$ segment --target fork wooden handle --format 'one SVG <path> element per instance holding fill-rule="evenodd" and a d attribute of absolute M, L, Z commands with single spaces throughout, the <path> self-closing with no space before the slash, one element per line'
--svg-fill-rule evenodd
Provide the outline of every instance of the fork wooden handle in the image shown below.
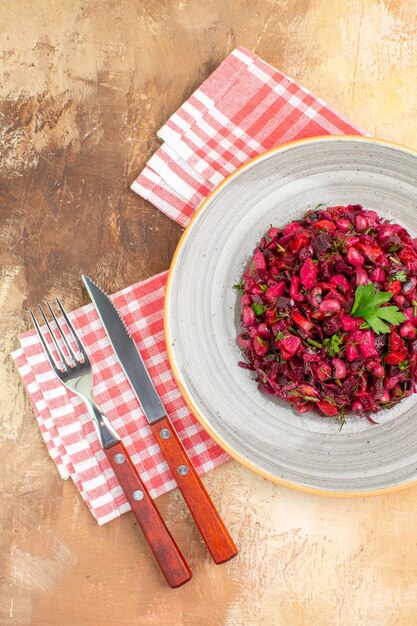
<path fill-rule="evenodd" d="M 225 562 L 237 555 L 238 551 L 232 539 L 185 450 L 176 432 L 168 418 L 164 417 L 151 426 L 166 460 L 199 530 L 214 561 L 218 564 Z"/>
<path fill-rule="evenodd" d="M 119 442 L 104 450 L 137 520 L 166 580 L 171 587 L 177 587 L 190 580 L 192 575 L 189 567 L 164 522 L 155 504 L 122 443 Z"/>

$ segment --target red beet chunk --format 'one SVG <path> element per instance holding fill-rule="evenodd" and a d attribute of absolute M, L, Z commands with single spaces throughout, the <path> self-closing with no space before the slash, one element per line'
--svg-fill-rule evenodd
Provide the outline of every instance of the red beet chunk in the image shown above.
<path fill-rule="evenodd" d="M 314 262 L 311 258 L 307 258 L 304 262 L 300 270 L 300 277 L 301 283 L 304 288 L 309 289 L 313 288 L 317 280 L 318 270 L 318 264 Z"/>
<path fill-rule="evenodd" d="M 307 333 L 313 328 L 313 323 L 312 323 L 307 319 L 300 314 L 297 310 L 293 310 L 291 313 L 291 317 L 294 322 Z"/>
<path fill-rule="evenodd" d="M 317 405 L 321 412 L 326 416 L 334 416 L 338 415 L 339 411 L 339 410 L 336 406 L 324 401 L 320 402 L 318 402 Z"/>

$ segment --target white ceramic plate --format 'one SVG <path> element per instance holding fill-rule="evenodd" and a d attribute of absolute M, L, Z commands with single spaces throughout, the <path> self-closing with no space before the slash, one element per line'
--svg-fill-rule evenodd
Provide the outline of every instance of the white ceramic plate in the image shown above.
<path fill-rule="evenodd" d="M 286 405 L 259 392 L 250 372 L 236 366 L 241 356 L 235 340 L 239 324 L 238 295 L 232 286 L 238 282 L 252 252 L 270 224 L 280 226 L 300 217 L 309 209 L 322 202 L 328 204 L 360 204 L 400 223 L 416 237 L 417 199 L 417 153 L 395 145 L 367 138 L 349 137 L 322 137 L 290 143 L 259 156 L 238 170 L 211 194 L 184 233 L 175 254 L 169 277 L 166 299 L 165 324 L 170 361 L 185 398 L 198 419 L 215 440 L 234 457 L 266 477 L 292 487 L 338 495 L 361 495 L 400 488 L 417 479 L 417 421 L 416 396 L 411 396 L 392 409 L 378 414 L 379 425 L 372 425 L 367 420 L 349 416 L 341 433 L 337 421 L 310 414 L 299 415 Z"/>

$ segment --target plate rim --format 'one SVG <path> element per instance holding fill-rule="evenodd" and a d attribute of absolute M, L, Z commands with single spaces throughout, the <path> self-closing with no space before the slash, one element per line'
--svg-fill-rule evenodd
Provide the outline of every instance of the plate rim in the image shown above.
<path fill-rule="evenodd" d="M 264 478 L 276 484 L 298 491 L 315 495 L 339 498 L 365 497 L 391 493 L 399 491 L 417 484 L 417 478 L 394 485 L 377 489 L 354 491 L 347 491 L 329 490 L 306 486 L 281 478 L 259 467 L 254 463 L 238 453 L 213 430 L 203 415 L 198 410 L 182 382 L 180 373 L 176 365 L 172 347 L 169 320 L 169 314 L 170 310 L 168 305 L 171 296 L 174 272 L 178 258 L 193 224 L 214 196 L 239 173 L 249 168 L 256 162 L 271 155 L 305 143 L 313 143 L 337 141 L 357 141 L 365 143 L 376 143 L 408 153 L 413 156 L 417 157 L 417 150 L 392 141 L 368 136 L 350 134 L 348 135 L 322 135 L 294 140 L 274 147 L 259 154 L 247 161 L 230 174 L 211 191 L 193 215 L 182 233 L 175 250 L 169 267 L 164 302 L 164 315 L 163 319 L 168 359 L 176 382 L 186 403 L 199 423 L 215 442 L 235 460 Z"/>

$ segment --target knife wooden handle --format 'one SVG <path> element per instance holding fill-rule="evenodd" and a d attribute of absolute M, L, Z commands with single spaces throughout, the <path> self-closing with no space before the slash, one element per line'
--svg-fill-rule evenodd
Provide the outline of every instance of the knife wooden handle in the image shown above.
<path fill-rule="evenodd" d="M 164 522 L 155 504 L 122 443 L 118 443 L 104 450 L 136 518 L 155 557 L 170 587 L 177 587 L 187 582 L 192 576 L 190 569 Z"/>
<path fill-rule="evenodd" d="M 178 436 L 169 419 L 166 416 L 151 426 L 170 469 L 173 475 L 212 557 L 217 564 L 227 561 L 237 555 L 238 551 L 201 480 L 189 458 Z"/>

